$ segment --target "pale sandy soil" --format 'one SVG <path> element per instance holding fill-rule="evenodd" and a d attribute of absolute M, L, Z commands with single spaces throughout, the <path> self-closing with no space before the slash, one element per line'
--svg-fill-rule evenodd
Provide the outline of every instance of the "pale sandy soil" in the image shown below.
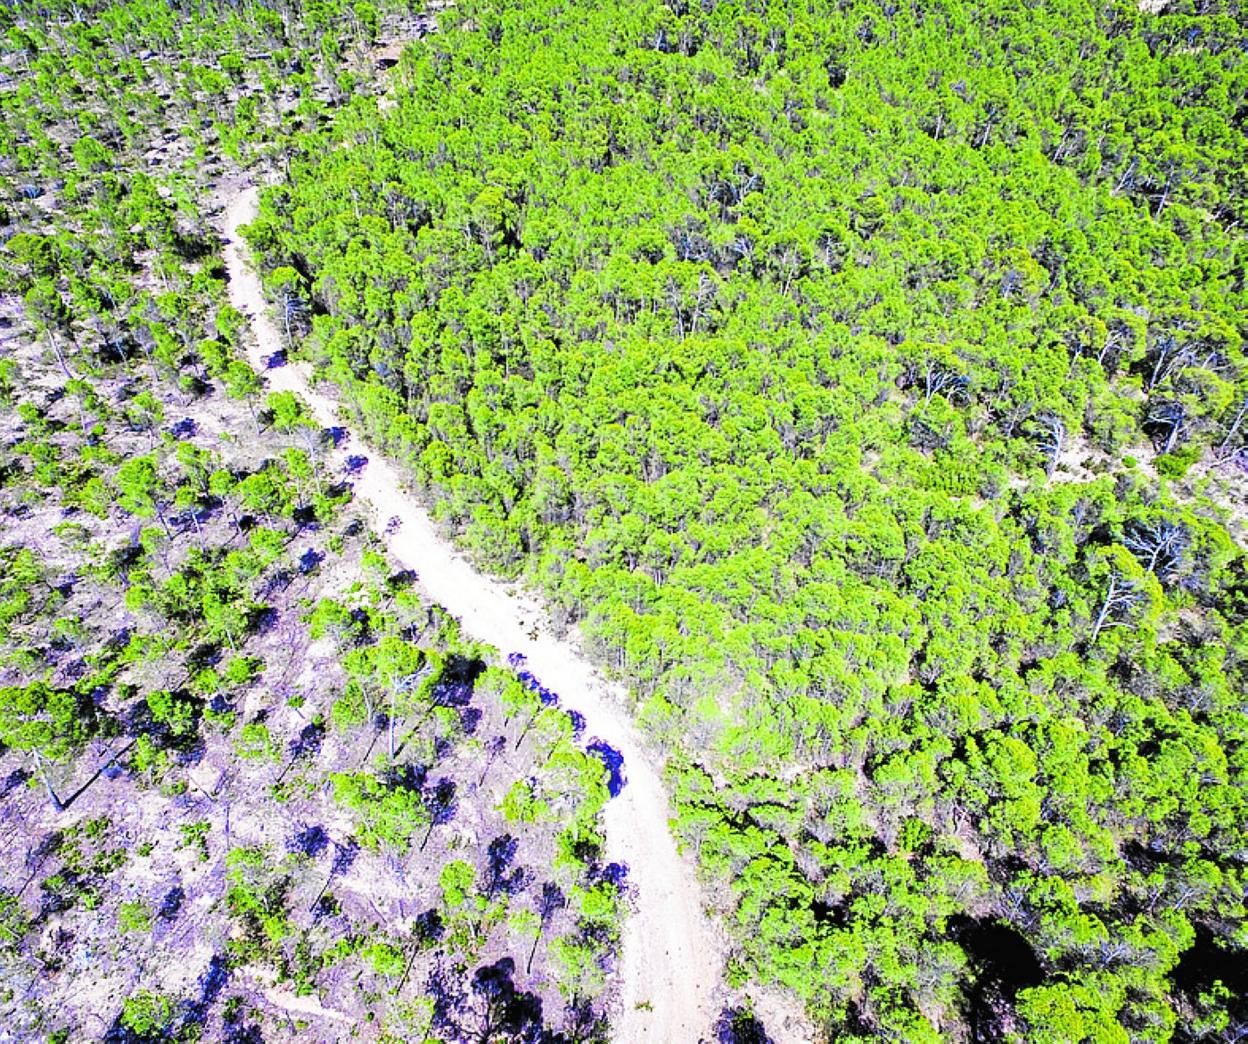
<path fill-rule="evenodd" d="M 428 597 L 459 619 L 467 633 L 506 652 L 523 653 L 529 669 L 569 707 L 585 715 L 588 735 L 604 740 L 624 755 L 627 784 L 604 810 L 609 858 L 627 863 L 635 906 L 624 926 L 620 963 L 622 1003 L 613 1020 L 614 1037 L 621 1042 L 656 1041 L 689 1044 L 710 1036 L 721 986 L 724 944 L 705 913 L 692 863 L 678 852 L 668 827 L 671 812 L 658 767 L 622 705 L 622 693 L 602 679 L 572 643 L 532 629 L 540 613 L 537 605 L 476 571 L 436 529 L 415 496 L 406 491 L 398 473 L 353 431 L 346 450 L 367 455 L 370 461 L 355 484 L 355 497 L 375 513 L 377 531 L 385 531 L 387 520 L 397 517 L 402 524 L 387 539 L 390 552 L 403 566 L 415 570 Z M 268 380 L 270 389 L 294 391 L 325 427 L 341 423 L 334 400 L 310 385 L 307 367 L 294 363 L 266 371 L 262 360 L 284 348 L 281 334 L 268 313 L 261 287 L 238 229 L 256 215 L 257 188 L 244 186 L 227 197 L 223 231 L 228 241 L 224 252 L 231 303 L 250 318 L 255 337 L 249 360 Z"/>

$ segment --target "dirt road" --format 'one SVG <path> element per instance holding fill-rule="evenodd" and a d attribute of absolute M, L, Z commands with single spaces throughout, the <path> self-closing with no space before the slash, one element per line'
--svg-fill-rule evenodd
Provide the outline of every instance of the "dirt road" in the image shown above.
<path fill-rule="evenodd" d="M 619 698 L 571 643 L 541 633 L 531 638 L 535 604 L 509 594 L 503 585 L 476 571 L 437 531 L 415 497 L 407 492 L 397 471 L 352 431 L 348 449 L 370 459 L 355 483 L 356 497 L 374 511 L 376 531 L 383 532 L 389 519 L 397 517 L 402 524 L 386 538 L 391 553 L 404 566 L 417 572 L 426 595 L 458 618 L 468 634 L 505 652 L 523 653 L 534 676 L 587 719 L 586 735 L 600 738 L 624 755 L 627 784 L 605 807 L 608 858 L 627 863 L 636 906 L 624 926 L 621 960 L 622 1004 L 613 1021 L 615 1039 L 622 1042 L 652 1041 L 691 1044 L 710 1036 L 723 959 L 718 935 L 705 915 L 692 865 L 678 853 L 668 828 L 670 811 L 663 783 Z M 334 400 L 310 385 L 307 367 L 294 362 L 267 371 L 263 360 L 284 348 L 280 332 L 270 316 L 246 246 L 236 231 L 256 215 L 257 189 L 245 186 L 227 196 L 223 230 L 228 242 L 224 251 L 231 303 L 250 318 L 255 336 L 249 359 L 273 389 L 295 391 L 323 426 L 342 424 Z"/>

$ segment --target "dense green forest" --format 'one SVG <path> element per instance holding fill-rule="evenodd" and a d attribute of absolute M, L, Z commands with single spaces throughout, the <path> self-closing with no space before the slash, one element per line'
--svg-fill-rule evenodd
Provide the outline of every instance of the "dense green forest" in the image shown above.
<path fill-rule="evenodd" d="M 669 751 L 679 836 L 697 855 L 736 940 L 729 978 L 780 985 L 796 995 L 829 1039 L 1234 1040 L 1245 1031 L 1245 722 L 1248 586 L 1243 549 L 1248 380 L 1244 348 L 1246 26 L 1236 4 L 1007 3 L 467 0 L 440 15 L 441 31 L 406 50 L 391 106 L 357 96 L 330 123 L 294 138 L 250 237 L 304 339 L 299 351 L 340 387 L 368 430 L 419 476 L 434 510 L 486 567 L 531 579 L 634 691 L 640 716 Z"/>
<path fill-rule="evenodd" d="M 261 162 L 288 132 L 315 125 L 354 91 L 379 88 L 364 54 L 386 24 L 365 4 L 291 10 L 131 3 L 98 6 L 90 20 L 5 8 L 0 163 L 0 713 L 0 1036 L 7 1041 L 323 1040 L 327 1029 L 373 1040 L 604 1040 L 627 870 L 606 861 L 601 813 L 611 775 L 575 720 L 495 650 L 470 641 L 389 557 L 352 495 L 351 477 L 364 466 L 341 431 L 323 430 L 290 393 L 268 394 L 245 358 L 248 321 L 228 303 L 218 236 L 210 221 L 216 179 L 238 178 L 237 164 Z"/>

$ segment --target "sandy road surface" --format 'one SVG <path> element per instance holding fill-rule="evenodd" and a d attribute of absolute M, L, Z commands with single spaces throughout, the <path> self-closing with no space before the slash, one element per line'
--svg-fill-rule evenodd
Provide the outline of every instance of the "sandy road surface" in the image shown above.
<path fill-rule="evenodd" d="M 668 828 L 670 810 L 662 780 L 618 698 L 572 644 L 541 633 L 531 638 L 534 609 L 473 568 L 435 528 L 415 497 L 406 492 L 397 472 L 352 430 L 348 449 L 368 455 L 369 463 L 355 483 L 356 497 L 373 509 L 378 533 L 393 516 L 402 525 L 386 539 L 391 553 L 402 565 L 416 571 L 426 595 L 457 617 L 469 634 L 504 651 L 523 654 L 532 673 L 586 719 L 586 735 L 600 738 L 624 755 L 627 784 L 605 809 L 608 856 L 628 865 L 635 906 L 624 927 L 621 960 L 622 1004 L 612 1023 L 619 1042 L 653 1041 L 692 1044 L 710 1036 L 723 960 L 719 937 L 704 913 L 692 864 L 678 853 Z M 249 250 L 236 231 L 256 215 L 257 188 L 241 187 L 227 197 L 223 231 L 228 241 L 224 251 L 231 303 L 250 318 L 255 336 L 249 359 L 274 390 L 292 390 L 304 400 L 322 426 L 341 424 L 334 401 L 311 386 L 306 366 L 292 363 L 267 371 L 262 361 L 284 347 L 279 330 L 268 314 L 259 279 L 250 266 Z"/>

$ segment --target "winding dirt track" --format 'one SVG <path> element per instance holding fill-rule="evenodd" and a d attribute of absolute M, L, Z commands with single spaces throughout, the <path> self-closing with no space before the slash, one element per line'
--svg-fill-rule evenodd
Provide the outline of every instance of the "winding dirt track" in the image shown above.
<path fill-rule="evenodd" d="M 503 585 L 477 572 L 437 531 L 415 497 L 406 491 L 397 471 L 350 428 L 352 451 L 366 454 L 370 461 L 355 484 L 355 496 L 374 511 L 378 533 L 392 517 L 402 520 L 398 530 L 386 538 L 390 551 L 402 565 L 417 572 L 426 595 L 459 619 L 467 633 L 504 651 L 524 654 L 529 669 L 569 707 L 585 715 L 587 735 L 602 739 L 624 755 L 627 784 L 605 809 L 608 856 L 627 864 L 635 905 L 624 926 L 621 959 L 621 1006 L 613 1018 L 614 1038 L 621 1042 L 652 1041 L 691 1044 L 710 1036 L 723 958 L 718 936 L 704 913 L 692 865 L 678 853 L 668 828 L 670 809 L 660 775 L 620 702 L 620 694 L 606 683 L 572 645 L 543 633 L 529 637 L 538 608 L 508 593 Z M 280 332 L 269 315 L 259 279 L 250 264 L 249 250 L 237 230 L 256 216 L 258 191 L 247 185 L 227 196 L 223 227 L 230 302 L 250 319 L 254 335 L 249 360 L 273 389 L 296 392 L 323 426 L 341 424 L 335 401 L 312 387 L 306 365 L 292 363 L 267 371 L 262 360 L 283 348 Z"/>

